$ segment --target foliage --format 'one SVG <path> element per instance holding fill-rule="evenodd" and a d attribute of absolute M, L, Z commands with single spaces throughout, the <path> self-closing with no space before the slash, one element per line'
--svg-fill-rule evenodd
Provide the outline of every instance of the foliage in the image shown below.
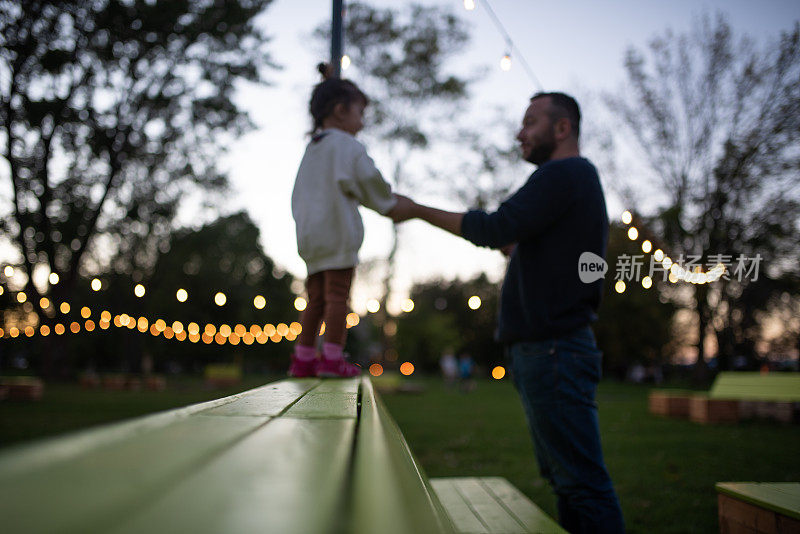
<path fill-rule="evenodd" d="M 40 290 L 60 298 L 72 295 L 82 274 L 109 269 L 130 275 L 147 273 L 158 256 L 158 247 L 169 234 L 178 205 L 187 192 L 199 190 L 209 199 L 226 188 L 226 177 L 215 164 L 228 141 L 251 127 L 248 116 L 232 101 L 237 80 L 261 82 L 264 68 L 272 65 L 265 49 L 266 38 L 253 22 L 272 0 L 242 0 L 227 2 L 188 0 L 163 2 L 106 0 L 57 2 L 34 0 L 0 3 L 0 116 L 3 126 L 0 143 L 13 195 L 2 225 L 21 255 L 23 270 L 29 275 L 26 289 L 38 311 Z M 60 285 L 47 289 L 36 287 L 31 275 L 38 268 L 60 274 Z"/>
<path fill-rule="evenodd" d="M 100 275 L 103 287 L 99 293 L 90 290 L 90 280 L 81 278 L 69 300 L 70 310 L 66 315 L 50 307 L 44 311 L 51 324 L 57 321 L 68 325 L 73 321 L 84 324 L 80 309 L 87 307 L 91 312 L 91 318 L 97 325 L 102 311 L 108 311 L 112 316 L 126 314 L 135 321 L 142 316 L 148 320 L 148 327 L 161 318 L 168 326 L 179 320 L 186 330 L 190 322 L 196 322 L 202 331 L 206 324 L 235 326 L 241 324 L 248 328 L 252 325 L 290 323 L 296 319 L 292 304 L 294 297 L 290 289 L 290 276 L 275 272 L 273 261 L 261 250 L 258 229 L 246 214 L 238 213 L 217 220 L 198 229 L 178 229 L 173 232 L 151 275 L 140 279 L 117 273 Z M 291 348 L 289 341 L 219 346 L 165 339 L 135 330 L 112 327 L 107 330 L 83 331 L 76 335 L 23 338 L 3 342 L 9 354 L 24 354 L 30 359 L 33 370 L 50 373 L 49 366 L 60 372 L 84 370 L 141 372 L 146 358 L 154 371 L 163 372 L 180 369 L 199 372 L 205 363 L 237 360 L 253 368 L 278 370 L 286 366 Z M 266 305 L 261 311 L 253 305 L 256 294 L 266 297 Z M 224 306 L 214 305 L 216 291 L 224 292 L 227 300 Z M 178 289 L 185 289 L 189 296 L 185 302 L 179 302 L 175 296 Z M 135 283 L 141 283 L 147 292 L 140 298 L 134 295 Z M 53 361 L 43 362 L 40 356 L 47 349 L 53 349 Z"/>
<path fill-rule="evenodd" d="M 438 371 L 439 358 L 448 350 L 457 355 L 463 352 L 468 352 L 476 363 L 485 367 L 501 363 L 503 358 L 502 349 L 493 339 L 499 298 L 499 288 L 482 274 L 474 279 L 466 281 L 453 281 L 435 280 L 414 285 L 409 294 L 415 305 L 413 311 L 397 318 L 398 351 L 415 362 L 422 370 Z M 467 304 L 470 297 L 477 295 L 481 300 L 481 306 L 476 310 L 470 309 Z"/>
<path fill-rule="evenodd" d="M 712 263 L 709 255 L 726 255 L 734 265 L 739 256 L 763 258 L 759 280 L 723 280 L 712 285 L 695 285 L 693 297 L 681 303 L 697 312 L 699 363 L 703 363 L 705 334 L 715 334 L 719 343 L 721 366 L 728 367 L 730 357 L 736 353 L 752 356 L 759 329 L 755 318 L 800 276 L 796 256 L 800 243 L 800 191 L 796 186 L 800 157 L 796 147 L 800 134 L 800 25 L 781 35 L 773 45 L 759 48 L 752 40 L 735 36 L 726 19 L 721 15 L 712 20 L 705 16 L 690 34 L 668 32 L 654 39 L 647 50 L 629 49 L 625 62 L 627 77 L 626 89 L 606 98 L 624 127 L 617 141 L 638 148 L 666 202 L 647 223 L 661 237 L 659 245 L 674 259 L 695 254 Z"/>

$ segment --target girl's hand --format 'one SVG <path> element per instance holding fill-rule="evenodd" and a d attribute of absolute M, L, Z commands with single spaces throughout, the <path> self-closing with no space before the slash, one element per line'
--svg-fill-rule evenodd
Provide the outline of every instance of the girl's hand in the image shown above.
<path fill-rule="evenodd" d="M 387 213 L 387 216 L 391 218 L 396 223 L 405 221 L 414 217 L 414 209 L 416 205 L 411 199 L 403 195 L 395 194 L 397 201 L 397 203 L 394 208 Z"/>

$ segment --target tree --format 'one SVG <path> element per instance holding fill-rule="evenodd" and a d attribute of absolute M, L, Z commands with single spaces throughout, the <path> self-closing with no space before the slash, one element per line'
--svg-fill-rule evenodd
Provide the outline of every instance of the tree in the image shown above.
<path fill-rule="evenodd" d="M 210 197 L 224 190 L 228 181 L 215 164 L 228 141 L 251 127 L 248 117 L 232 100 L 236 81 L 262 82 L 264 69 L 272 65 L 265 49 L 266 38 L 253 21 L 272 0 L 243 0 L 224 2 L 193 0 L 158 2 L 139 0 L 50 1 L 0 2 L 0 117 L 3 127 L 0 143 L 13 196 L 1 225 L 21 255 L 21 265 L 28 276 L 25 290 L 41 318 L 40 295 L 51 294 L 57 301 L 70 296 L 82 274 L 110 269 L 140 278 L 152 267 L 169 233 L 178 204 L 188 191 L 197 190 Z M 58 285 L 36 286 L 33 273 L 38 270 L 59 275 Z"/>
<path fill-rule="evenodd" d="M 411 312 L 397 318 L 398 350 L 409 358 L 413 357 L 415 365 L 429 371 L 438 369 L 439 359 L 447 349 L 457 352 L 469 352 L 478 364 L 488 366 L 502 362 L 502 349 L 494 340 L 499 297 L 499 288 L 482 274 L 473 279 L 465 281 L 432 280 L 428 282 L 416 284 L 411 290 L 410 295 L 415 304 Z M 469 299 L 474 296 L 480 297 L 480 305 L 474 310 L 468 305 Z"/>
<path fill-rule="evenodd" d="M 389 8 L 378 9 L 359 2 L 347 5 L 344 33 L 347 52 L 357 73 L 357 82 L 370 98 L 369 118 L 365 132 L 386 148 L 391 164 L 391 178 L 398 189 L 403 190 L 416 185 L 406 174 L 406 167 L 415 151 L 428 147 L 440 126 L 442 118 L 454 110 L 452 106 L 466 96 L 467 81 L 447 72 L 446 60 L 461 50 L 468 41 L 468 35 L 463 21 L 448 9 L 410 4 L 401 10 Z M 398 248 L 398 231 L 395 227 L 385 275 L 383 282 L 382 313 L 386 313 L 386 302 L 390 293 L 394 267 L 394 258 Z M 316 32 L 317 36 L 327 42 L 329 35 L 327 26 L 321 26 Z"/>
<path fill-rule="evenodd" d="M 728 263 L 728 280 L 691 286 L 690 297 L 682 301 L 697 312 L 699 366 L 704 365 L 704 339 L 708 333 L 717 337 L 721 367 L 729 367 L 729 357 L 736 352 L 753 354 L 753 325 L 758 312 L 798 274 L 796 256 L 800 243 L 800 190 L 796 187 L 800 156 L 796 146 L 800 137 L 800 24 L 780 36 L 772 47 L 758 47 L 751 39 L 735 37 L 726 19 L 720 15 L 713 20 L 705 16 L 689 34 L 666 33 L 654 39 L 646 52 L 631 47 L 624 60 L 627 76 L 625 89 L 607 97 L 610 107 L 624 127 L 616 141 L 636 148 L 665 198 L 654 216 L 637 221 L 649 225 L 673 259 L 699 254 L 708 263 Z M 763 258 L 758 280 L 735 276 L 738 258 L 752 259 Z"/>

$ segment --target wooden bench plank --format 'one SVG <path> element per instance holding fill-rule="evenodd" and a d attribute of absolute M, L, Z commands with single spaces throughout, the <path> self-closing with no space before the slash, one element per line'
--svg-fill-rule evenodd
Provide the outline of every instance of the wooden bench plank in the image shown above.
<path fill-rule="evenodd" d="M 564 530 L 529 499 L 505 479 L 500 477 L 451 477 L 431 479 L 431 482 L 456 529 L 459 534 L 469 534 L 488 533 L 492 534 L 517 533 L 566 534 Z"/>
<path fill-rule="evenodd" d="M 459 534 L 490 534 L 487 528 L 480 519 L 461 494 L 456 487 L 457 479 L 449 478 L 435 478 L 430 480 L 431 485 L 439 498 L 455 528 Z"/>
<path fill-rule="evenodd" d="M 272 416 L 276 416 L 319 385 L 321 381 L 317 379 L 291 379 L 274 383 L 246 392 L 230 402 L 201 411 L 204 415 Z"/>
<path fill-rule="evenodd" d="M 267 418 L 235 418 L 197 415 L 176 420 L 167 426 L 148 429 L 124 439 L 88 449 L 84 454 L 74 455 L 67 461 L 40 465 L 33 469 L 22 471 L 0 468 L 0 486 L 3 496 L 0 500 L 0 514 L 6 527 L 15 532 L 81 532 L 102 531 L 115 524 L 119 518 L 128 514 L 143 500 L 161 491 L 174 480 L 184 477 L 234 442 L 266 422 Z M 2 467 L 14 462 L 13 454 L 2 458 Z"/>
<path fill-rule="evenodd" d="M 55 465 L 92 450 L 114 443 L 119 443 L 143 433 L 167 426 L 198 413 L 210 413 L 211 409 L 231 403 L 248 396 L 255 394 L 273 385 L 269 384 L 258 388 L 226 397 L 140 417 L 120 422 L 103 425 L 75 432 L 62 436 L 47 438 L 32 444 L 24 444 L 10 448 L 0 453 L 0 480 L 49 465 Z"/>
<path fill-rule="evenodd" d="M 384 406 L 376 396 L 369 378 L 363 376 L 361 384 L 361 408 L 353 470 L 352 523 L 346 531 L 358 534 L 398 534 L 438 532 L 449 533 L 453 531 L 444 509 L 415 459 L 402 434 Z"/>
<path fill-rule="evenodd" d="M 314 390 L 303 397 L 286 411 L 283 417 L 306 418 L 351 418 L 355 419 L 357 416 L 357 393 L 335 392 L 318 393 Z"/>
<path fill-rule="evenodd" d="M 723 482 L 715 484 L 717 491 L 735 498 L 779 513 L 795 519 L 800 519 L 800 483 L 762 483 Z"/>
<path fill-rule="evenodd" d="M 348 419 L 300 419 L 280 417 L 272 420 L 178 483 L 163 495 L 153 496 L 152 502 L 132 518 L 126 520 L 110 531 L 120 533 L 167 532 L 218 533 L 222 532 L 251 533 L 272 532 L 306 534 L 328 532 L 344 511 L 344 493 L 356 421 Z"/>
<path fill-rule="evenodd" d="M 709 397 L 716 398 L 752 400 L 793 401 L 800 401 L 800 375 L 793 373 L 772 373 L 764 374 L 753 372 L 722 372 L 717 377 L 709 393 Z"/>
<path fill-rule="evenodd" d="M 486 489 L 476 477 L 464 477 L 459 481 L 457 488 L 491 533 L 524 534 L 526 531 L 522 524 L 503 507 Z"/>
<path fill-rule="evenodd" d="M 524 526 L 527 532 L 531 532 L 553 534 L 565 532 L 558 523 L 546 514 L 526 496 L 504 478 L 498 477 L 481 477 L 480 481 Z"/>

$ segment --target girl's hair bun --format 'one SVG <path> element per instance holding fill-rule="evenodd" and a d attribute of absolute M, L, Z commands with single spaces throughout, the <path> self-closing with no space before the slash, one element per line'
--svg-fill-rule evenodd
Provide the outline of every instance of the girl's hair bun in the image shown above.
<path fill-rule="evenodd" d="M 330 79 L 332 76 L 332 69 L 330 64 L 325 62 L 319 62 L 316 67 L 317 71 L 321 74 L 324 80 Z"/>

